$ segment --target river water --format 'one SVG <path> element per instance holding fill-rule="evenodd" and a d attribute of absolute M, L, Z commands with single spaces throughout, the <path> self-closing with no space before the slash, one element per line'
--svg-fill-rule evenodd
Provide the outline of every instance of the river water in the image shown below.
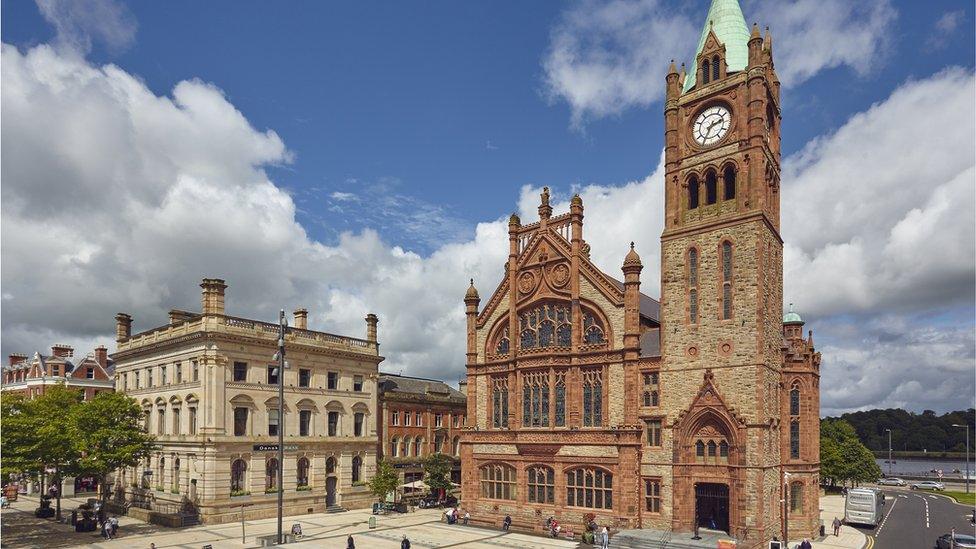
<path fill-rule="evenodd" d="M 937 460 L 915 459 L 901 459 L 895 458 L 895 463 L 891 464 L 891 476 L 938 476 L 931 470 L 941 470 L 945 478 L 963 478 L 966 467 L 966 460 Z M 875 459 L 885 476 L 889 474 L 889 468 L 885 459 Z M 970 467 L 971 475 L 976 469 L 976 465 L 970 460 Z M 952 473 L 958 469 L 961 473 Z"/>

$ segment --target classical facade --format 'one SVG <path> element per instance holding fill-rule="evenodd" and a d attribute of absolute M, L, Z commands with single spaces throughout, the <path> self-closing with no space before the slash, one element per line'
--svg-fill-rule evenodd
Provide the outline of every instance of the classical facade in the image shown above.
<path fill-rule="evenodd" d="M 398 471 L 403 484 L 423 479 L 423 458 L 433 453 L 440 453 L 454 458 L 455 464 L 452 474 L 452 481 L 459 484 L 461 472 L 460 453 L 460 432 L 466 421 L 467 408 L 465 395 L 441 381 L 393 374 L 381 374 L 379 378 L 379 401 L 380 419 L 378 423 L 379 447 L 378 453 L 380 458 L 389 460 Z"/>
<path fill-rule="evenodd" d="M 780 85 L 773 66 L 772 39 L 754 27 L 750 34 L 736 0 L 713 0 L 700 40 L 693 70 L 679 73 L 673 63 L 666 77 L 665 134 L 665 224 L 661 240 L 661 303 L 640 293 L 641 260 L 632 246 L 622 261 L 622 282 L 599 270 L 589 259 L 589 245 L 584 241 L 582 200 L 574 195 L 568 213 L 553 217 L 547 190 L 543 192 L 538 221 L 525 225 L 513 214 L 509 224 L 510 251 L 505 277 L 483 308 L 473 284 L 464 299 L 467 315 L 468 427 L 462 432 L 463 497 L 474 518 L 495 523 L 510 514 L 516 528 L 540 530 L 546 517 L 555 516 L 565 525 L 582 525 L 587 514 L 616 529 L 641 528 L 687 532 L 699 527 L 725 531 L 745 547 L 758 547 L 788 527 L 791 538 L 813 535 L 819 523 L 819 356 L 797 313 L 782 314 L 782 240 L 779 233 Z"/>
<path fill-rule="evenodd" d="M 117 314 L 116 388 L 142 403 L 147 429 L 156 436 L 160 451 L 142 467 L 120 471 L 117 483 L 137 505 L 197 509 L 204 524 L 240 520 L 242 508 L 249 519 L 276 515 L 278 431 L 284 430 L 283 482 L 285 514 L 321 512 L 330 507 L 367 507 L 372 500 L 365 483 L 375 470 L 377 438 L 376 407 L 378 364 L 384 359 L 378 353 L 376 315 L 367 315 L 365 340 L 307 329 L 307 309 L 296 310 L 286 338 L 287 367 L 284 371 L 284 416 L 278 416 L 276 351 L 279 325 L 231 316 L 224 313 L 225 283 L 218 279 L 203 279 L 201 313 L 171 310 L 168 324 L 132 335 L 130 315 Z"/>

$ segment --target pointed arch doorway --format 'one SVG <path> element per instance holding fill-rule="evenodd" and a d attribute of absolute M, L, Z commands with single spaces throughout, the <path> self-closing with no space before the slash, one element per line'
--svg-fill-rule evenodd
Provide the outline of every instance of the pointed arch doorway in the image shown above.
<path fill-rule="evenodd" d="M 727 484 L 700 482 L 695 484 L 695 514 L 698 527 L 730 533 L 729 506 L 729 489 Z"/>

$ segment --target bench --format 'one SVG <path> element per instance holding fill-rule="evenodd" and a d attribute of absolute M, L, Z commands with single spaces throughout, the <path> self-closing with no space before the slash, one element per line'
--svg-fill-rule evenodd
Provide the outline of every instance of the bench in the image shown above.
<path fill-rule="evenodd" d="M 259 536 L 255 537 L 260 547 L 268 547 L 277 545 L 277 534 L 268 534 L 270 535 Z M 284 544 L 293 543 L 301 539 L 304 536 L 299 536 L 289 533 L 283 533 L 282 536 Z"/>

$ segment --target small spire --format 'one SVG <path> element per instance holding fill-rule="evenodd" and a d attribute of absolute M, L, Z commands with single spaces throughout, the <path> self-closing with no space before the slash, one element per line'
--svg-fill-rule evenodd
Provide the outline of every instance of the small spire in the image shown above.
<path fill-rule="evenodd" d="M 754 22 L 751 33 L 751 35 L 750 39 L 754 39 L 761 38 L 759 27 L 757 22 Z M 768 32 L 768 28 L 767 26 L 767 30 Z"/>
<path fill-rule="evenodd" d="M 771 50 L 772 44 L 773 39 L 772 34 L 768 26 L 767 25 L 765 29 L 764 48 L 767 50 Z"/>
<path fill-rule="evenodd" d="M 465 302 L 472 301 L 476 301 L 480 299 L 479 294 L 473 283 L 473 277 L 470 280 L 470 285 L 465 295 Z"/>
<path fill-rule="evenodd" d="M 538 209 L 539 213 L 540 219 L 550 219 L 552 212 L 552 208 L 549 203 L 550 195 L 549 187 L 545 186 L 541 194 L 541 204 Z"/>
<path fill-rule="evenodd" d="M 632 242 L 631 240 L 630 245 L 631 250 L 634 250 L 635 246 L 635 244 L 633 240 Z"/>
<path fill-rule="evenodd" d="M 674 59 L 671 59 L 668 74 L 677 74 L 677 69 L 675 64 Z"/>
<path fill-rule="evenodd" d="M 795 305 L 791 302 L 790 304 L 789 302 L 789 307 L 788 312 L 792 313 L 793 311 L 793 305 Z"/>

